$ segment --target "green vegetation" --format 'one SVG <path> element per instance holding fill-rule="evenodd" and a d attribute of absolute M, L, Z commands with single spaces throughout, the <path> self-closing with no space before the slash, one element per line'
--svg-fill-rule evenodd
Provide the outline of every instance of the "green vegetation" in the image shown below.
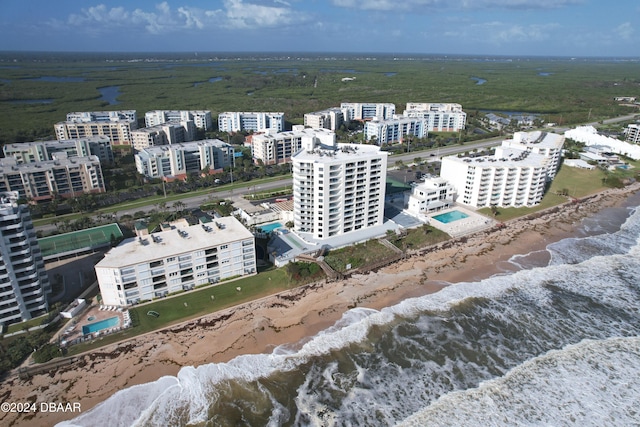
<path fill-rule="evenodd" d="M 271 269 L 252 276 L 207 287 L 184 293 L 171 297 L 157 300 L 151 303 L 133 307 L 130 310 L 133 327 L 121 332 L 101 338 L 92 342 L 79 344 L 69 348 L 69 354 L 73 355 L 145 333 L 208 314 L 227 308 L 274 294 L 301 285 L 289 277 L 284 269 Z M 159 313 L 158 317 L 147 315 L 150 310 Z"/>
<path fill-rule="evenodd" d="M 378 262 L 395 255 L 393 251 L 380 243 L 376 240 L 371 240 L 366 242 L 330 251 L 324 258 L 325 262 L 335 270 L 340 272 L 344 272 L 348 270 L 347 266 L 350 265 L 351 269 L 359 268 L 371 264 Z"/>
<path fill-rule="evenodd" d="M 116 109 L 100 99 L 99 87 L 119 86 L 118 109 L 136 109 L 141 117 L 146 111 L 158 109 L 210 109 L 214 116 L 223 111 L 284 111 L 289 123 L 301 123 L 305 113 L 349 102 L 391 102 L 400 109 L 408 101 L 454 102 L 462 104 L 472 118 L 478 109 L 542 113 L 548 121 L 565 124 L 597 120 L 634 111 L 613 101 L 614 96 L 635 91 L 638 83 L 637 66 L 631 62 L 622 62 L 520 59 L 488 62 L 455 58 L 450 59 L 416 58 L 401 60 L 382 56 L 373 61 L 339 58 L 335 60 L 315 59 L 230 60 L 225 58 L 203 58 L 200 62 L 167 60 L 130 62 L 124 55 L 105 62 L 105 56 L 81 56 L 63 55 L 43 61 L 7 53 L 4 57 L 12 62 L 11 67 L 0 68 L 0 143 L 27 141 L 53 137 L 53 123 L 63 120 L 67 112 Z M 357 79 L 343 83 L 342 78 L 352 74 L 351 69 L 357 72 Z M 77 81 L 53 81 L 49 77 L 73 78 Z M 471 77 L 487 79 L 479 86 Z M 47 104 L 36 100 L 51 100 Z"/>
<path fill-rule="evenodd" d="M 420 227 L 408 230 L 405 234 L 399 235 L 391 234 L 386 238 L 394 245 L 403 250 L 414 250 L 419 249 L 439 243 L 450 238 L 450 236 L 441 230 L 425 224 Z"/>

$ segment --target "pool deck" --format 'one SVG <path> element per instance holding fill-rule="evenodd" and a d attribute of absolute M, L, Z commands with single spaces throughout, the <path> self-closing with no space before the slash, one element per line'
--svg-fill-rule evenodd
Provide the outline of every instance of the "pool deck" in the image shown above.
<path fill-rule="evenodd" d="M 88 309 L 69 321 L 60 335 L 60 339 L 63 345 L 72 345 L 81 342 L 97 338 L 99 336 L 117 332 L 125 328 L 125 325 L 130 324 L 128 312 L 125 308 L 121 310 L 116 308 L 105 309 L 105 306 L 91 305 Z M 83 335 L 83 326 L 117 316 L 119 319 L 119 325 L 87 335 Z M 92 316 L 93 320 L 87 320 Z"/>
<path fill-rule="evenodd" d="M 492 227 L 498 223 L 495 220 L 480 214 L 470 209 L 458 206 L 455 206 L 451 208 L 431 213 L 427 217 L 428 224 L 436 228 L 445 232 L 453 237 L 459 237 L 487 229 Z M 447 223 L 443 223 L 432 217 L 444 214 L 454 211 L 459 211 L 469 216 Z"/>

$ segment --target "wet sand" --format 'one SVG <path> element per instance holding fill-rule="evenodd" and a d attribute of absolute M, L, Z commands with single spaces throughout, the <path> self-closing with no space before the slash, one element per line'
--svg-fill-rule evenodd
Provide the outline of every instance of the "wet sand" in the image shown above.
<path fill-rule="evenodd" d="M 299 346 L 305 340 L 332 325 L 350 308 L 363 307 L 377 309 L 396 304 L 405 299 L 436 292 L 451 283 L 480 280 L 505 271 L 502 265 L 515 254 L 526 254 L 543 249 L 550 243 L 575 234 L 581 220 L 607 207 L 618 206 L 640 189 L 639 184 L 622 190 L 609 190 L 589 197 L 575 204 L 569 203 L 528 217 L 507 222 L 501 227 L 445 242 L 423 250 L 412 252 L 408 258 L 375 272 L 332 283 L 315 283 L 189 321 L 78 356 L 78 363 L 51 372 L 37 375 L 28 380 L 10 377 L 0 385 L 0 395 L 3 402 L 30 402 L 79 403 L 84 413 L 119 390 L 138 384 L 154 381 L 165 375 L 176 375 L 182 366 L 226 362 L 239 355 L 270 352 L 279 345 Z M 66 412 L 26 414 L 0 412 L 0 423 L 7 426 L 36 425 L 51 425 L 79 414 Z"/>

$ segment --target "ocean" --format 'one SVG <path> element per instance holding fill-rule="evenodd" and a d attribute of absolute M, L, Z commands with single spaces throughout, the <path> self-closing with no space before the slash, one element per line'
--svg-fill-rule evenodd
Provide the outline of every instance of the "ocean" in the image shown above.
<path fill-rule="evenodd" d="M 453 284 L 436 293 L 408 300 L 381 310 L 357 308 L 346 313 L 334 326 L 300 343 L 276 348 L 271 354 L 239 356 L 229 362 L 182 368 L 176 377 L 163 377 L 157 381 L 124 389 L 82 415 L 58 425 L 161 426 L 483 426 L 621 426 L 640 425 L 640 223 L 640 196 L 634 195 L 625 207 L 609 208 L 582 223 L 578 236 L 550 244 L 546 250 L 512 257 L 502 273 L 481 281 Z"/>

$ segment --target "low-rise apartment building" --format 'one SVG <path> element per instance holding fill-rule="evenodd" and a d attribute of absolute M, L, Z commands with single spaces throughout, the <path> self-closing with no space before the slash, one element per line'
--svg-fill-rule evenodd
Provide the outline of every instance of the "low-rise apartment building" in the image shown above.
<path fill-rule="evenodd" d="M 226 167 L 233 166 L 234 149 L 231 145 L 216 139 L 205 140 L 144 148 L 134 155 L 137 171 L 148 178 L 185 179 L 190 173 L 200 173 L 207 169 L 210 173 L 222 171 Z"/>
<path fill-rule="evenodd" d="M 454 204 L 455 192 L 455 187 L 445 179 L 441 177 L 425 176 L 423 181 L 412 184 L 411 192 L 408 199 L 407 208 L 407 212 L 415 216 L 423 215 L 447 208 Z"/>
<path fill-rule="evenodd" d="M 264 132 L 268 131 L 275 132 L 283 132 L 285 124 L 284 112 L 224 112 L 219 114 L 218 119 L 218 125 L 219 131 L 232 133 L 241 131 Z"/>
<path fill-rule="evenodd" d="M 377 145 L 390 144 L 404 141 L 408 137 L 425 138 L 428 134 L 426 123 L 425 119 L 406 117 L 396 117 L 388 120 L 382 120 L 374 119 L 365 123 L 364 130 L 364 137 L 366 141 L 375 141 Z"/>
<path fill-rule="evenodd" d="M 625 132 L 626 134 L 625 141 L 629 143 L 636 144 L 640 144 L 640 125 L 636 124 L 629 124 Z"/>
<path fill-rule="evenodd" d="M 273 165 L 291 162 L 291 157 L 302 148 L 306 140 L 310 143 L 319 143 L 329 145 L 333 145 L 336 137 L 335 133 L 326 129 L 318 129 L 306 128 L 303 126 L 294 126 L 293 131 L 288 131 L 276 133 L 269 133 L 253 135 L 251 139 L 252 155 L 254 162 L 258 163 L 261 162 L 266 165 Z"/>
<path fill-rule="evenodd" d="M 7 144 L 3 147 L 3 151 L 6 157 L 14 157 L 18 163 L 30 163 L 53 160 L 56 153 L 65 152 L 68 157 L 80 157 L 92 155 L 97 156 L 102 163 L 113 163 L 114 159 L 110 139 L 106 135 L 68 140 L 59 140 L 28 142 Z"/>
<path fill-rule="evenodd" d="M 256 274 L 256 262 L 254 236 L 235 217 L 224 217 L 205 224 L 168 227 L 157 233 L 142 235 L 136 238 L 128 239 L 109 251 L 104 258 L 96 265 L 95 269 L 103 303 L 112 306 L 127 306 L 210 283 L 216 283 L 223 279 Z"/>
<path fill-rule="evenodd" d="M 66 121 L 55 123 L 54 128 L 57 140 L 62 140 L 84 138 L 92 136 L 106 136 L 110 138 L 112 144 L 117 145 L 131 145 L 131 130 L 137 129 L 137 118 L 135 110 L 125 110 L 122 111 L 75 112 L 67 114 Z"/>
<path fill-rule="evenodd" d="M 212 130 L 213 126 L 211 112 L 208 110 L 156 110 L 145 113 L 145 127 L 152 127 L 169 122 L 181 122 L 192 121 L 196 128 L 207 131 Z"/>
<path fill-rule="evenodd" d="M 328 129 L 335 132 L 346 122 L 345 117 L 345 111 L 340 108 L 330 108 L 325 110 L 304 114 L 304 125 L 314 129 Z"/>
<path fill-rule="evenodd" d="M 461 104 L 449 103 L 407 103 L 406 109 L 403 114 L 406 117 L 410 117 L 424 119 L 426 123 L 426 130 L 433 132 L 456 132 L 464 129 L 466 124 L 466 114 L 462 109 Z"/>
<path fill-rule="evenodd" d="M 100 161 L 97 156 L 67 157 L 65 152 L 54 154 L 54 160 L 29 163 L 20 163 L 14 158 L 8 158 L 0 159 L 0 192 L 11 191 L 17 191 L 20 197 L 35 201 L 48 200 L 53 198 L 54 193 L 65 198 L 78 196 L 84 193 L 101 193 L 106 191 Z"/>
<path fill-rule="evenodd" d="M 359 121 L 369 120 L 376 118 L 383 120 L 390 119 L 394 117 L 396 109 L 395 104 L 389 103 L 355 103 L 345 102 L 340 104 L 340 109 L 345 112 L 345 121 L 361 120 Z"/>
<path fill-rule="evenodd" d="M 194 141 L 195 133 L 195 126 L 193 121 L 189 120 L 181 122 L 168 122 L 153 126 L 131 131 L 132 143 L 134 150 L 139 151 L 148 147 Z"/>

